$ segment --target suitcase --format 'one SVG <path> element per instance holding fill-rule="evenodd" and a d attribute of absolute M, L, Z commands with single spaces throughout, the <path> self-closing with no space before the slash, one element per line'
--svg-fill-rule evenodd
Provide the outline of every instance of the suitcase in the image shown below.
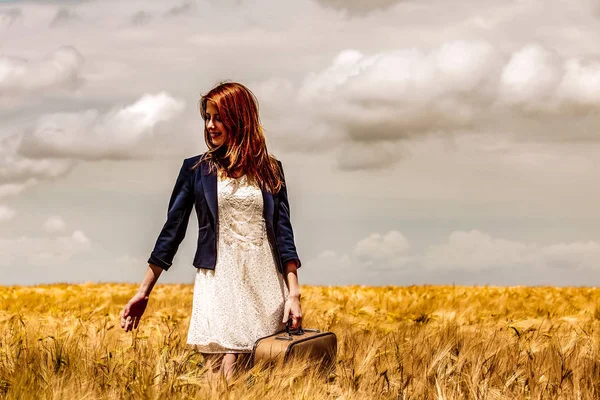
<path fill-rule="evenodd" d="M 264 361 L 266 365 L 272 365 L 279 362 L 287 363 L 296 357 L 303 357 L 307 356 L 309 360 L 316 362 L 319 373 L 326 373 L 332 370 L 335 366 L 337 351 L 337 336 L 332 332 L 322 331 L 318 329 L 301 328 L 290 330 L 291 319 L 286 322 L 285 329 L 273 334 L 258 339 L 254 344 L 250 360 L 250 365 L 254 366 Z"/>

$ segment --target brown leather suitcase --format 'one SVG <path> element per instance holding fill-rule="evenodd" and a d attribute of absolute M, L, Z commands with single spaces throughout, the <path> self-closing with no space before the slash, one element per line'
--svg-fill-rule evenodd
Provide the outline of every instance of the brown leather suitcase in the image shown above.
<path fill-rule="evenodd" d="M 291 320 L 288 320 L 284 329 L 274 334 L 260 338 L 254 344 L 250 360 L 250 365 L 253 366 L 264 360 L 266 366 L 277 362 L 287 363 L 296 357 L 303 357 L 307 356 L 311 361 L 315 361 L 318 369 L 321 373 L 331 371 L 335 365 L 337 353 L 337 336 L 332 332 L 322 331 L 318 329 L 301 328 L 290 330 Z"/>

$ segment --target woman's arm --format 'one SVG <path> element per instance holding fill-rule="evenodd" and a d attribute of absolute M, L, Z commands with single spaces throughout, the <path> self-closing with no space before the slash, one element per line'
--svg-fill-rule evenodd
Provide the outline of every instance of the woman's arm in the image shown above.
<path fill-rule="evenodd" d="M 278 202 L 277 216 L 278 216 L 276 229 L 277 237 L 276 239 L 279 252 L 281 259 L 281 264 L 284 270 L 282 274 L 288 275 L 285 270 L 287 264 L 292 261 L 296 263 L 296 268 L 300 268 L 302 265 L 296 249 L 293 230 L 291 222 L 291 213 L 288 198 L 287 187 L 283 167 L 281 162 L 277 160 L 280 169 L 281 177 L 283 181 L 283 185 L 277 194 Z"/>
<path fill-rule="evenodd" d="M 194 163 L 192 159 L 185 159 L 182 165 L 171 195 L 168 206 L 167 219 L 157 239 L 156 243 L 147 263 L 158 266 L 165 270 L 169 269 L 180 244 L 185 237 L 190 215 L 192 211 L 194 203 L 194 194 L 193 185 L 191 181 L 193 174 L 190 169 Z"/>
<path fill-rule="evenodd" d="M 285 272 L 284 275 L 285 281 L 288 287 L 289 293 L 288 299 L 286 301 L 284 307 L 284 312 L 283 323 L 286 323 L 291 316 L 292 321 L 291 328 L 296 329 L 302 325 L 302 320 L 303 318 L 300 300 L 301 295 L 297 275 L 297 264 L 296 260 L 292 260 L 284 265 Z"/>
<path fill-rule="evenodd" d="M 164 269 L 160 267 L 153 264 L 149 264 L 144 277 L 140 286 L 138 290 L 137 294 L 145 297 L 149 297 L 154 286 L 158 280 L 161 274 Z"/>
<path fill-rule="evenodd" d="M 148 267 L 138 291 L 127 304 L 121 314 L 121 327 L 127 331 L 137 328 L 148 303 L 150 294 L 163 270 L 168 270 L 172 264 L 173 259 L 181 242 L 185 236 L 189 219 L 194 203 L 194 195 L 190 169 L 193 159 L 185 159 L 182 165 L 169 201 L 167 219 L 161 231 L 148 261 Z"/>
<path fill-rule="evenodd" d="M 294 297 L 300 299 L 301 295 L 300 290 L 297 273 L 297 264 L 296 260 L 291 260 L 284 266 L 285 272 L 284 276 L 286 284 L 288 288 L 290 298 Z"/>
<path fill-rule="evenodd" d="M 277 195 L 278 199 L 277 243 L 283 268 L 282 272 L 286 283 L 288 287 L 289 295 L 285 303 L 283 323 L 286 323 L 291 315 L 292 321 L 292 329 L 296 329 L 302 325 L 302 311 L 300 301 L 301 296 L 297 273 L 297 269 L 301 267 L 301 262 L 297 254 L 291 222 L 290 209 L 282 163 L 278 161 L 282 179 L 284 184 Z"/>
<path fill-rule="evenodd" d="M 140 320 L 148 304 L 150 294 L 159 277 L 164 269 L 158 266 L 151 264 L 149 264 L 142 282 L 137 292 L 127 304 L 123 310 L 121 316 L 121 327 L 127 332 L 137 328 Z"/>

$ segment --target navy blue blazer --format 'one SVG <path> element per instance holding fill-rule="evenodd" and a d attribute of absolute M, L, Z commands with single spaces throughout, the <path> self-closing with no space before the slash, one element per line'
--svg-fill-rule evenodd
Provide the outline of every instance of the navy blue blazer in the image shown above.
<path fill-rule="evenodd" d="M 167 219 L 159 235 L 148 262 L 167 270 L 171 267 L 173 259 L 181 242 L 185 236 L 192 207 L 195 207 L 198 224 L 198 233 L 197 246 L 193 262 L 193 267 L 214 270 L 216 265 L 217 253 L 218 221 L 217 178 L 216 171 L 208 172 L 208 163 L 203 160 L 199 167 L 193 170 L 191 169 L 205 153 L 184 160 L 169 201 Z M 268 238 L 278 270 L 283 274 L 284 268 L 288 261 L 295 260 L 298 268 L 301 264 L 295 246 L 286 186 L 284 185 L 277 194 L 268 193 L 265 188 L 261 187 L 263 198 L 263 214 L 266 225 Z M 278 160 L 279 167 L 285 184 L 282 163 Z"/>

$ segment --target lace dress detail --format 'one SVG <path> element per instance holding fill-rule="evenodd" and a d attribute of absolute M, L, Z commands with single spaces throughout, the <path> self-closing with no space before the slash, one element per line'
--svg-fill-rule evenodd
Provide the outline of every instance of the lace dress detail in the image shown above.
<path fill-rule="evenodd" d="M 214 271 L 198 267 L 194 285 L 193 307 L 188 334 L 187 343 L 203 353 L 251 352 L 255 342 L 258 338 L 272 334 L 283 328 L 282 321 L 285 301 L 289 294 L 282 275 L 277 269 L 273 253 L 268 238 L 263 213 L 263 202 L 262 193 L 259 187 L 250 183 L 245 175 L 239 178 L 230 178 L 218 173 L 217 181 L 218 197 L 218 218 L 217 259 Z"/>

